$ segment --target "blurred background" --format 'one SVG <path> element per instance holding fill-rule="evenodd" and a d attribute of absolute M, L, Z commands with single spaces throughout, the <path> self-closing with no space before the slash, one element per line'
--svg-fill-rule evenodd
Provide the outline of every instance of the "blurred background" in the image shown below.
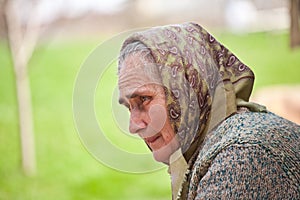
<path fill-rule="evenodd" d="M 252 68 L 256 76 L 256 80 L 252 100 L 266 105 L 270 110 L 295 122 L 300 123 L 300 32 L 299 28 L 300 6 L 299 0 L 172 0 L 59 0 L 0 0 L 0 199 L 44 199 L 63 199 L 171 199 L 170 181 L 166 168 L 152 173 L 142 174 L 123 173 L 112 169 L 98 162 L 91 156 L 80 142 L 73 119 L 72 96 L 75 80 L 81 65 L 92 50 L 104 41 L 121 32 L 137 28 L 154 26 L 192 21 L 200 24 L 232 51 L 246 64 Z M 116 82 L 117 76 L 113 72 L 112 79 Z M 108 114 L 99 112 L 103 117 Z"/>

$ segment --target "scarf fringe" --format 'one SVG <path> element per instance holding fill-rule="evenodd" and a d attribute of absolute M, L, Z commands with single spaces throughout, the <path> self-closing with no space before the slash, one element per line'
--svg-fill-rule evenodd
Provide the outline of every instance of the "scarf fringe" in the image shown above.
<path fill-rule="evenodd" d="M 184 177 L 182 181 L 182 183 L 178 191 L 176 198 L 176 200 L 180 200 L 182 194 L 181 194 L 183 190 L 183 188 L 187 181 L 188 175 L 190 174 L 191 170 L 189 169 L 187 169 L 185 173 Z"/>

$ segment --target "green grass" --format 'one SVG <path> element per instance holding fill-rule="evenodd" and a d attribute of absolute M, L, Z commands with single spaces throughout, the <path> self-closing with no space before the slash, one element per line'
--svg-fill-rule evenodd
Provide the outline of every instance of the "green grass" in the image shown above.
<path fill-rule="evenodd" d="M 221 34 L 217 36 L 220 41 L 239 57 L 239 59 L 252 68 L 256 76 L 256 79 L 254 87 L 255 90 L 263 86 L 285 84 L 300 84 L 300 50 L 298 49 L 292 51 L 289 47 L 289 36 L 287 32 L 263 32 L 261 33 L 256 33 L 245 35 L 239 35 Z"/>
<path fill-rule="evenodd" d="M 35 134 L 38 172 L 35 177 L 25 177 L 20 170 L 20 152 L 18 132 L 18 122 L 13 71 L 8 51 L 4 43 L 0 43 L 0 169 L 0 199 L 20 199 L 24 200 L 35 199 L 57 199 L 61 200 L 78 199 L 170 199 L 170 181 L 165 168 L 156 172 L 144 174 L 134 174 L 124 173 L 111 169 L 96 161 L 82 145 L 76 131 L 73 120 L 72 103 L 72 96 L 75 79 L 81 64 L 93 48 L 97 45 L 98 41 L 73 41 L 46 44 L 41 44 L 37 49 L 30 63 L 30 75 L 32 94 Z M 272 84 L 300 84 L 300 50 L 290 51 L 288 44 L 288 35 L 284 33 L 255 33 L 257 34 L 241 35 L 220 34 L 215 36 L 234 52 L 240 59 L 253 68 L 256 75 L 255 89 Z M 139 151 L 143 152 L 147 150 L 144 144 L 136 144 L 123 136 L 117 136 L 115 129 L 111 124 L 112 117 L 104 117 L 99 110 L 102 105 L 95 103 L 97 119 L 103 121 L 104 129 L 112 132 L 107 137 L 114 143 L 130 151 Z M 100 82 L 95 95 L 96 102 L 103 100 L 102 94 L 113 89 L 117 77 L 114 70 L 108 72 L 109 79 L 104 79 L 104 83 Z M 111 102 L 106 102 L 108 106 Z"/>

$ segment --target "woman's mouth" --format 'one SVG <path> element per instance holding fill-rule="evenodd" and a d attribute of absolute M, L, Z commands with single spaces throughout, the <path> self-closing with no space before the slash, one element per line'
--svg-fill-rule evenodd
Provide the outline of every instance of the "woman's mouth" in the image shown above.
<path fill-rule="evenodd" d="M 155 141 L 162 135 L 158 134 L 156 135 L 155 135 L 151 137 L 146 138 L 144 139 L 147 144 L 150 145 L 154 143 L 155 143 Z"/>

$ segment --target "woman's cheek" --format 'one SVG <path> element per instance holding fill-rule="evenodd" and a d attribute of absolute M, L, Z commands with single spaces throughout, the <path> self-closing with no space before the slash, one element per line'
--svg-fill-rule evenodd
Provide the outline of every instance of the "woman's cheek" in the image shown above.
<path fill-rule="evenodd" d="M 167 120 L 166 110 L 165 109 L 162 105 L 158 104 L 152 104 L 149 109 L 148 113 L 150 118 L 150 123 L 147 125 L 151 127 L 151 129 L 155 130 L 156 133 L 159 133 L 164 127 Z"/>

